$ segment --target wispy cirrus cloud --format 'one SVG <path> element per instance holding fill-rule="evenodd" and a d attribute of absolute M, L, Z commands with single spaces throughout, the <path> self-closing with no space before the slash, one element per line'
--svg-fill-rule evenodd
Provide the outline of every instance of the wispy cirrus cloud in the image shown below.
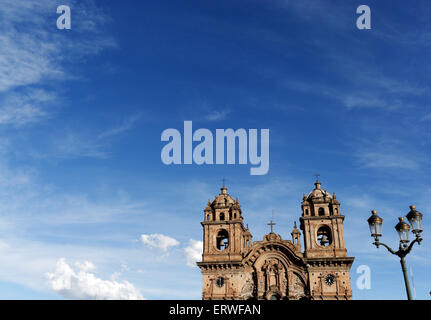
<path fill-rule="evenodd" d="M 134 115 L 130 116 L 123 120 L 123 122 L 119 125 L 106 130 L 99 134 L 97 137 L 99 140 L 107 138 L 121 134 L 133 128 L 133 127 L 140 118 L 141 117 L 138 113 Z"/>
<path fill-rule="evenodd" d="M 350 147 L 353 147 L 352 151 L 358 165 L 363 168 L 380 169 L 414 170 L 416 171 L 422 168 L 429 162 L 421 147 L 415 144 L 411 144 L 412 139 L 416 138 L 415 133 L 407 130 L 407 132 L 393 132 L 389 135 L 388 131 L 394 126 L 388 123 L 386 128 L 384 123 L 382 126 L 383 132 L 377 131 L 372 133 L 373 138 L 360 138 L 356 137 L 351 143 Z M 363 129 L 369 131 L 373 124 L 366 123 Z"/>
<path fill-rule="evenodd" d="M 110 153 L 105 150 L 105 143 L 99 139 L 94 139 L 93 135 L 85 135 L 81 133 L 72 132 L 68 132 L 65 136 L 59 137 L 55 143 L 53 151 L 41 156 L 44 157 L 71 158 L 96 158 L 103 159 L 108 157 Z"/>
<path fill-rule="evenodd" d="M 80 2 L 74 1 L 66 1 L 74 9 L 73 32 L 67 34 L 55 28 L 57 1 L 43 0 L 37 2 L 28 0 L 17 1 L 9 0 L 0 1 L 0 28 L 2 32 L 0 36 L 0 90 L 4 97 L 0 103 L 0 124 L 20 126 L 38 121 L 48 116 L 53 110 L 50 106 L 60 103 L 53 90 L 43 87 L 48 84 L 52 86 L 58 85 L 58 81 L 71 79 L 80 75 L 69 70 L 67 63 L 99 53 L 103 49 L 115 46 L 115 40 L 103 33 L 103 26 L 108 20 L 107 16 L 90 0 Z"/>
<path fill-rule="evenodd" d="M 358 160 L 361 166 L 369 168 L 383 168 L 406 169 L 416 169 L 420 168 L 420 163 L 417 159 L 413 158 L 408 154 L 403 154 L 396 151 L 389 152 L 381 151 L 365 151 L 361 152 L 358 152 L 357 155 Z"/>
<path fill-rule="evenodd" d="M 16 126 L 22 126 L 30 123 L 37 122 L 48 116 L 48 109 L 56 99 L 56 95 L 54 93 L 41 89 L 28 89 L 21 93 L 15 92 L 11 93 L 1 100 L 0 115 L 0 125 L 6 125 L 10 124 Z"/>
<path fill-rule="evenodd" d="M 426 114 L 426 115 L 422 117 L 421 121 L 431 121 L 431 112 L 430 114 Z M 429 109 L 431 109 L 431 107 L 426 108 Z"/>
<path fill-rule="evenodd" d="M 225 120 L 227 116 L 231 113 L 231 110 L 227 109 L 223 110 L 214 110 L 208 113 L 205 118 L 209 121 L 216 121 Z"/>
<path fill-rule="evenodd" d="M 417 106 L 408 97 L 428 96 L 430 92 L 426 87 L 413 84 L 376 73 L 370 72 L 365 75 L 351 71 L 346 70 L 345 75 L 350 75 L 354 73 L 355 77 L 345 79 L 346 83 L 342 86 L 332 86 L 326 83 L 303 81 L 296 79 L 286 79 L 282 80 L 283 86 L 294 91 L 316 95 L 331 99 L 338 102 L 347 109 L 367 109 L 374 108 L 385 109 L 390 111 L 403 109 L 407 107 L 410 108 Z M 360 69 L 360 65 L 355 68 Z M 343 66 L 347 63 L 341 63 Z"/>
<path fill-rule="evenodd" d="M 46 138 L 43 145 L 38 145 L 37 149 L 32 148 L 28 153 L 32 158 L 39 159 L 65 159 L 84 158 L 105 159 L 110 157 L 111 153 L 109 149 L 113 141 L 135 128 L 140 118 L 140 114 L 133 114 L 127 117 L 123 121 L 118 124 L 114 124 L 103 129 L 96 130 L 80 131 L 74 130 L 70 128 L 61 130 L 58 134 L 52 135 Z"/>

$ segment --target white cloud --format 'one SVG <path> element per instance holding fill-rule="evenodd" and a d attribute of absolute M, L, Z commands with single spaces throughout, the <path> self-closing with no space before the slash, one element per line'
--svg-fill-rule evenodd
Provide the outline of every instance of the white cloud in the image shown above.
<path fill-rule="evenodd" d="M 21 126 L 29 123 L 36 122 L 47 116 L 46 106 L 55 100 L 55 96 L 53 94 L 41 89 L 32 89 L 28 90 L 25 90 L 19 94 L 15 93 L 8 94 L 5 99 L 2 100 L 0 106 L 0 124 L 12 124 L 16 126 Z"/>
<path fill-rule="evenodd" d="M 49 153 L 49 157 L 68 158 L 84 157 L 91 158 L 96 158 L 103 159 L 108 157 L 110 153 L 104 150 L 105 148 L 105 142 L 97 139 L 92 138 L 89 134 L 77 133 L 73 132 L 69 132 L 62 136 L 56 137 L 57 140 L 54 142 L 55 150 Z M 32 155 L 35 157 L 43 157 L 47 155 L 40 155 L 36 153 Z"/>
<path fill-rule="evenodd" d="M 349 197 L 344 197 L 342 201 L 350 207 L 357 209 L 364 209 L 368 210 L 372 207 L 375 202 L 375 199 L 371 199 L 368 195 L 364 194 L 360 195 L 356 195 Z"/>
<path fill-rule="evenodd" d="M 228 109 L 224 110 L 214 110 L 207 114 L 206 119 L 206 120 L 213 121 L 217 121 L 226 119 L 227 116 L 231 111 Z"/>
<path fill-rule="evenodd" d="M 347 108 L 379 108 L 379 107 L 383 108 L 388 107 L 388 102 L 383 99 L 379 97 L 373 96 L 365 97 L 353 94 L 351 95 L 339 96 L 339 98 L 342 102 Z"/>
<path fill-rule="evenodd" d="M 93 271 L 97 268 L 95 266 L 92 262 L 88 261 L 80 262 L 79 261 L 75 263 L 75 266 L 79 269 L 86 272 Z"/>
<path fill-rule="evenodd" d="M 121 125 L 111 128 L 105 131 L 98 135 L 97 139 L 103 139 L 108 138 L 112 136 L 116 136 L 130 130 L 139 119 L 141 115 L 135 114 L 125 119 Z"/>
<path fill-rule="evenodd" d="M 419 169 L 420 165 L 418 157 L 416 158 L 412 158 L 407 154 L 403 154 L 395 152 L 387 151 L 389 152 L 377 151 L 365 151 L 357 154 L 360 163 L 363 167 L 372 168 L 386 168 L 409 169 Z"/>
<path fill-rule="evenodd" d="M 142 233 L 141 238 L 142 243 L 152 248 L 156 248 L 160 249 L 165 252 L 167 252 L 168 251 L 170 247 L 178 246 L 179 242 L 175 239 L 165 235 L 161 234 L 151 234 L 149 235 L 143 234 Z"/>
<path fill-rule="evenodd" d="M 186 257 L 187 265 L 191 267 L 195 267 L 197 261 L 201 261 L 202 257 L 203 247 L 203 243 L 204 242 L 191 239 L 189 241 L 189 245 L 183 249 Z"/>
<path fill-rule="evenodd" d="M 426 114 L 428 115 L 423 116 L 421 120 L 422 121 L 431 121 L 431 114 Z M 430 109 L 430 107 L 427 107 L 427 109 Z"/>
<path fill-rule="evenodd" d="M 34 92 L 34 86 L 41 86 L 49 83 L 55 85 L 54 81 L 72 79 L 80 76 L 67 71 L 67 63 L 99 53 L 102 49 L 115 46 L 115 41 L 103 33 L 103 25 L 109 20 L 102 10 L 94 5 L 93 1 L 68 1 L 75 13 L 73 20 L 73 33 L 66 34 L 52 27 L 55 23 L 57 17 L 55 13 L 55 2 L 48 0 L 33 1 L 29 0 L 1 0 L 0 5 L 0 66 L 0 90 L 6 98 L 0 101 L 0 124 L 22 125 L 38 121 L 51 113 L 46 107 L 59 102 L 53 95 L 46 91 Z"/>
<path fill-rule="evenodd" d="M 56 158 L 60 159 L 87 158 L 105 159 L 110 157 L 112 153 L 108 150 L 110 147 L 113 139 L 125 133 L 133 128 L 135 124 L 140 118 L 139 114 L 133 114 L 125 119 L 121 124 L 114 126 L 108 127 L 98 134 L 93 131 L 84 132 L 86 131 L 77 132 L 73 130 L 65 129 L 47 138 L 45 147 L 38 146 L 38 149 L 29 151 L 30 156 L 39 159 L 52 159 Z M 0 124 L 2 123 L 1 112 L 0 108 Z M 1 140 L 0 142 L 0 153 L 1 151 Z"/>
<path fill-rule="evenodd" d="M 73 270 L 63 257 L 57 261 L 55 271 L 51 273 L 46 273 L 52 289 L 68 299 L 84 299 L 107 300 L 135 300 L 144 299 L 142 295 L 130 282 L 126 281 L 105 280 L 98 278 L 88 270 L 95 267 L 92 263 L 87 261 L 82 264 L 77 264 L 78 270 Z"/>
<path fill-rule="evenodd" d="M 53 78 L 63 76 L 63 72 L 59 66 L 57 59 L 54 54 L 59 53 L 52 40 L 41 39 L 41 34 L 44 38 L 47 34 L 43 33 L 33 36 L 23 33 L 19 33 L 10 25 L 9 29 L 0 36 L 0 47 L 2 48 L 0 52 L 0 92 L 5 91 L 20 86 L 24 86 L 37 83 L 47 77 Z"/>

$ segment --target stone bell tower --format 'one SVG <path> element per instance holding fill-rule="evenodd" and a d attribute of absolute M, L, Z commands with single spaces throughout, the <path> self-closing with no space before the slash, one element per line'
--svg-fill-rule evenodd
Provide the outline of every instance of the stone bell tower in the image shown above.
<path fill-rule="evenodd" d="M 251 275 L 246 276 L 238 271 L 242 268 L 242 263 L 245 253 L 249 251 L 252 245 L 252 236 L 247 227 L 244 227 L 242 213 L 238 199 L 234 200 L 227 192 L 227 188 L 223 185 L 221 192 L 212 202 L 208 202 L 208 204 L 204 211 L 204 221 L 200 222 L 203 227 L 203 248 L 202 261 L 198 263 L 202 271 L 203 279 L 203 299 L 237 299 L 240 293 L 237 288 L 238 284 L 247 281 L 251 284 Z"/>
<path fill-rule="evenodd" d="M 307 196 L 304 195 L 302 205 L 301 228 L 304 233 L 305 252 L 305 257 L 310 258 L 317 256 L 322 257 L 336 257 L 347 256 L 344 239 L 343 224 L 344 216 L 340 214 L 340 204 L 336 198 L 335 193 L 331 196 L 327 191 L 321 188 L 321 183 L 316 180 L 314 190 Z"/>
<path fill-rule="evenodd" d="M 234 200 L 227 192 L 227 188 L 223 185 L 221 189 L 221 193 L 214 199 L 212 203 L 208 202 L 208 204 L 204 211 L 205 215 L 204 219 L 201 223 L 204 229 L 204 233 L 203 262 L 218 261 L 218 262 L 227 261 L 242 261 L 244 248 L 251 244 L 251 235 L 247 228 L 244 227 L 242 213 L 238 199 Z"/>
<path fill-rule="evenodd" d="M 314 299 L 329 299 L 333 298 L 340 299 L 351 299 L 350 277 L 349 271 L 354 259 L 355 258 L 347 257 L 347 251 L 345 246 L 343 226 L 344 217 L 340 211 L 340 204 L 336 198 L 335 193 L 331 196 L 328 192 L 321 187 L 321 182 L 315 181 L 315 188 L 310 192 L 308 196 L 304 195 L 302 205 L 302 216 L 300 217 L 301 229 L 304 235 L 304 256 L 310 267 L 310 285 Z"/>

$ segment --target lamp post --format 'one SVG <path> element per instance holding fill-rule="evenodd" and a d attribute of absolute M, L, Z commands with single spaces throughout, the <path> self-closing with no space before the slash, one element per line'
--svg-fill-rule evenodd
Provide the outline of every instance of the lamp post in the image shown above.
<path fill-rule="evenodd" d="M 414 243 L 418 242 L 418 246 L 422 240 L 421 236 L 422 228 L 422 214 L 416 210 L 416 206 L 412 205 L 409 212 L 406 217 L 410 224 L 410 225 L 404 221 L 404 217 L 400 217 L 398 223 L 395 227 L 400 239 L 399 247 L 398 251 L 395 251 L 387 245 L 379 241 L 379 239 L 382 235 L 382 227 L 383 219 L 378 216 L 376 210 L 372 210 L 372 216 L 367 220 L 370 228 L 371 236 L 375 238 L 374 244 L 377 248 L 381 245 L 385 247 L 391 253 L 399 257 L 403 273 L 407 296 L 410 301 L 412 299 L 405 261 L 405 256 L 409 254 L 413 247 Z M 412 228 L 412 232 L 417 237 L 409 244 L 409 235 L 410 227 Z"/>

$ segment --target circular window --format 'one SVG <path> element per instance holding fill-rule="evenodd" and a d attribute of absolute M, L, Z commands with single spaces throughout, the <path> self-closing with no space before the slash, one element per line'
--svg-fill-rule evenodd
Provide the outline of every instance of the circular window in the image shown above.
<path fill-rule="evenodd" d="M 216 285 L 219 287 L 223 287 L 224 283 L 224 278 L 222 277 L 218 277 L 216 280 Z"/>
<path fill-rule="evenodd" d="M 280 296 L 278 294 L 274 294 L 270 296 L 270 300 L 280 300 Z"/>

